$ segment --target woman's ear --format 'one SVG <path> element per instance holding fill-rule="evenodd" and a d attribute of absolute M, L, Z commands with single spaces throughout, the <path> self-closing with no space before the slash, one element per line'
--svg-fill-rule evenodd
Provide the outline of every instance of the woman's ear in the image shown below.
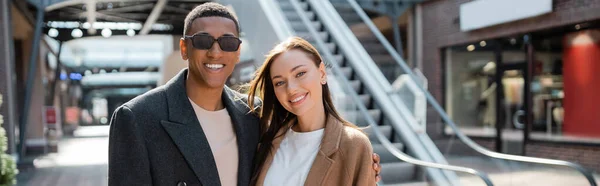
<path fill-rule="evenodd" d="M 320 77 L 321 83 L 321 84 L 325 85 L 327 82 L 327 77 L 326 68 L 324 62 L 321 61 L 320 65 L 319 63 L 319 71 L 321 75 Z"/>

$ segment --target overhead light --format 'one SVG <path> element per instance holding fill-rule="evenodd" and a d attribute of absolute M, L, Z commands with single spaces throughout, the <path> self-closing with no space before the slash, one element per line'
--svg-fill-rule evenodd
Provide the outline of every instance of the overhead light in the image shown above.
<path fill-rule="evenodd" d="M 108 119 L 106 117 L 102 117 L 100 120 L 101 124 L 107 124 L 108 123 Z"/>
<path fill-rule="evenodd" d="M 72 80 L 80 80 L 82 79 L 82 75 L 79 73 L 70 73 L 69 78 Z"/>
<path fill-rule="evenodd" d="M 65 73 L 61 73 L 60 76 L 60 80 L 66 80 L 67 78 L 67 74 Z"/>
<path fill-rule="evenodd" d="M 496 66 L 495 62 L 491 61 L 489 62 L 483 67 L 483 71 L 486 72 L 492 72 L 492 70 L 495 70 Z"/>
<path fill-rule="evenodd" d="M 58 36 L 59 32 L 57 29 L 53 28 L 51 28 L 50 30 L 49 28 L 48 34 L 49 36 L 54 38 Z"/>
<path fill-rule="evenodd" d="M 86 70 L 84 73 L 84 75 L 89 76 L 87 75 L 92 75 L 92 72 L 90 70 Z"/>
<path fill-rule="evenodd" d="M 508 76 L 515 76 L 519 75 L 519 71 L 517 70 L 506 70 L 504 74 Z"/>
<path fill-rule="evenodd" d="M 468 45 L 467 48 L 468 51 L 470 52 L 475 50 L 475 46 L 473 45 Z"/>
<path fill-rule="evenodd" d="M 580 24 L 576 24 L 575 27 L 576 30 L 580 30 L 581 29 L 581 25 Z"/>
<path fill-rule="evenodd" d="M 86 22 L 82 24 L 82 27 L 85 29 L 89 29 L 91 26 L 92 25 L 88 22 Z"/>
<path fill-rule="evenodd" d="M 480 41 L 479 45 L 482 47 L 485 47 L 487 45 L 486 41 Z"/>
<path fill-rule="evenodd" d="M 135 36 L 136 33 L 135 32 L 133 29 L 129 29 L 128 31 L 127 29 L 127 35 L 131 37 L 134 36 Z"/>
<path fill-rule="evenodd" d="M 112 3 L 108 3 L 107 5 L 107 9 L 111 10 L 113 8 L 113 4 Z"/>
<path fill-rule="evenodd" d="M 103 37 L 107 38 L 111 36 L 112 35 L 112 31 L 110 29 L 106 28 L 104 29 L 102 29 L 101 34 Z"/>
<path fill-rule="evenodd" d="M 117 73 L 119 71 L 115 69 L 114 69 L 110 72 L 113 73 Z"/>
<path fill-rule="evenodd" d="M 99 74 L 105 74 L 106 72 L 106 70 L 105 69 L 101 69 L 99 72 Z"/>
<path fill-rule="evenodd" d="M 71 36 L 75 38 L 79 38 L 83 36 L 83 34 L 82 30 L 78 29 L 74 29 L 73 31 L 72 29 Z"/>
<path fill-rule="evenodd" d="M 511 44 L 514 45 L 515 45 L 517 41 L 516 38 L 511 38 L 510 41 Z"/>

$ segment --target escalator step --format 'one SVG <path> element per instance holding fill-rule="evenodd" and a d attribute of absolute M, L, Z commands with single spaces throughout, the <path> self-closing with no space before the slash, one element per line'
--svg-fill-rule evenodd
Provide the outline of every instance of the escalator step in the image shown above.
<path fill-rule="evenodd" d="M 280 6 L 283 11 L 295 11 L 295 8 L 294 8 L 292 3 L 288 0 L 289 1 L 279 1 Z M 306 2 L 301 2 L 299 3 L 303 11 L 308 9 L 308 3 Z"/>
<path fill-rule="evenodd" d="M 358 80 L 353 80 L 350 82 L 352 87 L 353 87 L 354 91 L 359 92 L 360 92 L 361 84 L 362 83 Z"/>
<path fill-rule="evenodd" d="M 338 55 L 334 55 L 334 57 L 338 65 L 342 66 L 344 61 L 344 59 L 343 55 L 337 54 Z M 334 51 L 333 49 L 332 51 Z"/>
<path fill-rule="evenodd" d="M 352 68 L 350 67 L 342 67 L 341 69 L 343 73 L 346 78 L 350 79 L 352 75 Z"/>
<path fill-rule="evenodd" d="M 362 19 L 360 17 L 356 17 L 352 16 L 353 17 L 342 17 L 342 18 L 347 25 L 351 26 L 356 24 L 363 23 Z"/>
<path fill-rule="evenodd" d="M 301 37 L 307 40 L 312 43 L 315 41 L 313 38 L 312 34 L 309 32 L 297 32 L 297 36 Z M 319 32 L 319 35 L 323 41 L 327 41 L 328 37 L 328 33 L 326 32 Z"/>
<path fill-rule="evenodd" d="M 295 31 L 298 32 L 308 32 L 308 28 L 306 26 L 302 21 L 298 20 L 296 21 L 290 21 L 290 24 Z M 317 30 L 321 30 L 321 26 L 322 26 L 321 22 L 317 21 L 313 21 L 312 23 L 314 28 Z"/>
<path fill-rule="evenodd" d="M 372 144 L 381 144 L 380 142 L 375 135 L 373 131 L 372 127 L 366 127 L 368 128 L 364 128 L 363 130 L 368 136 Z M 384 134 L 388 140 L 391 136 L 392 130 L 392 127 L 388 125 L 384 125 L 380 126 L 377 126 Z"/>
<path fill-rule="evenodd" d="M 401 160 L 396 157 L 381 144 L 373 144 L 373 151 L 379 155 L 381 159 L 381 163 L 385 163 L 400 162 Z M 401 151 L 405 152 L 404 151 L 404 147 L 403 143 L 393 143 L 394 146 Z"/>
<path fill-rule="evenodd" d="M 300 21 L 302 20 L 299 15 L 299 14 L 294 11 L 295 12 L 289 11 L 284 11 L 284 14 L 286 18 L 290 21 Z M 306 12 L 307 17 L 308 15 L 309 20 L 314 20 L 315 18 L 315 13 L 313 12 Z"/>
<path fill-rule="evenodd" d="M 371 55 L 381 54 L 388 55 L 389 53 L 383 45 L 379 43 L 362 43 L 363 47 L 367 50 L 367 52 Z"/>
<path fill-rule="evenodd" d="M 381 163 L 382 168 L 381 173 L 382 181 L 387 184 L 395 184 L 402 183 L 411 182 L 415 181 L 416 166 L 413 164 L 408 163 L 404 162 L 396 162 L 392 163 Z"/>
<path fill-rule="evenodd" d="M 367 118 L 359 111 L 357 110 L 352 110 L 348 111 L 345 111 L 347 117 L 345 118 L 352 122 L 358 126 L 368 126 Z M 370 109 L 368 111 L 370 115 L 375 121 L 378 124 L 381 119 L 382 114 L 380 110 L 378 109 Z"/>
<path fill-rule="evenodd" d="M 334 43 L 325 43 L 325 44 L 329 50 L 329 51 L 334 52 L 336 48 L 336 44 Z M 317 43 L 313 41 L 311 43 L 310 39 L 309 41 L 314 47 L 315 45 L 315 47 L 320 54 L 324 54 L 325 52 L 325 51 L 321 49 Z M 335 60 L 339 60 L 339 59 L 338 55 L 335 55 L 333 56 Z M 325 56 L 323 56 L 321 57 L 325 58 Z M 326 59 L 325 59 L 323 60 L 328 60 Z"/>
<path fill-rule="evenodd" d="M 396 63 L 394 58 L 391 55 L 387 54 L 372 54 L 371 57 L 375 63 L 380 64 L 394 64 Z"/>
<path fill-rule="evenodd" d="M 356 104 L 354 104 L 354 100 L 353 99 L 350 95 L 343 95 L 345 96 L 338 98 L 341 100 L 336 100 L 336 108 L 339 110 L 346 110 L 350 111 L 352 110 L 356 110 L 357 108 Z M 367 94 L 362 94 L 364 95 L 359 95 L 359 97 L 362 103 L 368 107 L 370 106 L 371 100 L 371 96 Z M 336 98 L 338 97 L 334 96 L 332 97 Z"/>
<path fill-rule="evenodd" d="M 363 37 L 358 37 L 357 39 L 362 43 L 380 43 L 380 41 L 371 33 L 370 32 L 367 36 Z"/>

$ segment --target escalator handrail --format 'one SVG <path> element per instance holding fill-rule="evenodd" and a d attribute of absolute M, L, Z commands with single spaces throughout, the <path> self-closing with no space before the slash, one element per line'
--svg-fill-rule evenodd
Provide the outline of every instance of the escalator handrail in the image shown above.
<path fill-rule="evenodd" d="M 486 156 L 499 159 L 541 164 L 563 166 L 572 168 L 583 174 L 592 186 L 597 186 L 595 179 L 591 173 L 579 164 L 567 161 L 542 158 L 538 158 L 523 156 L 505 154 L 491 151 L 482 147 L 473 141 L 458 129 L 456 125 L 449 117 L 440 105 L 431 94 L 429 91 L 425 90 L 423 86 L 418 86 L 419 90 L 423 92 L 427 99 L 427 100 L 441 117 L 445 124 L 451 127 L 460 140 L 476 151 Z M 361 19 L 391 55 L 401 68 L 410 76 L 413 81 L 417 80 L 415 75 L 408 66 L 383 35 L 372 22 L 365 12 L 361 9 L 356 0 L 347 0 L 351 6 Z"/>
<path fill-rule="evenodd" d="M 348 92 L 350 92 L 351 97 L 358 107 L 361 113 L 367 120 L 369 127 L 373 128 L 374 133 L 383 146 L 395 156 L 399 159 L 408 163 L 414 164 L 419 166 L 442 169 L 451 171 L 468 173 L 477 176 L 483 180 L 488 186 L 492 186 L 493 184 L 486 173 L 470 168 L 465 167 L 441 164 L 423 161 L 413 158 L 396 148 L 384 135 L 377 126 L 375 121 L 369 114 L 365 105 L 363 104 L 358 95 L 352 88 L 349 81 L 346 76 L 344 76 L 340 66 L 336 63 L 331 51 L 326 47 L 325 43 L 319 35 L 315 28 L 311 26 L 311 23 L 300 6 L 297 0 L 290 0 L 291 3 L 305 25 L 307 26 L 308 30 L 315 39 L 317 46 L 322 50 L 325 57 L 328 61 L 332 61 L 332 68 L 335 74 L 338 75 L 343 82 L 343 89 Z"/>

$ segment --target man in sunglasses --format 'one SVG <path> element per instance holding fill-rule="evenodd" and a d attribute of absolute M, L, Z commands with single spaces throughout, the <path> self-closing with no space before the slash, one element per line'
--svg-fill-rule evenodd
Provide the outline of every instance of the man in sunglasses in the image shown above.
<path fill-rule="evenodd" d="M 109 146 L 109 185 L 175 185 L 179 186 L 196 185 L 236 185 L 245 186 L 250 184 L 254 157 L 259 139 L 259 122 L 258 117 L 250 113 L 246 101 L 246 96 L 232 90 L 224 84 L 239 61 L 241 41 L 238 37 L 240 32 L 237 20 L 224 6 L 214 3 L 206 3 L 197 7 L 187 15 L 184 25 L 184 35 L 180 41 L 181 57 L 188 62 L 188 68 L 183 70 L 165 85 L 152 90 L 124 104 L 115 111 L 111 119 Z M 374 170 L 379 171 L 379 158 L 374 156 Z"/>

